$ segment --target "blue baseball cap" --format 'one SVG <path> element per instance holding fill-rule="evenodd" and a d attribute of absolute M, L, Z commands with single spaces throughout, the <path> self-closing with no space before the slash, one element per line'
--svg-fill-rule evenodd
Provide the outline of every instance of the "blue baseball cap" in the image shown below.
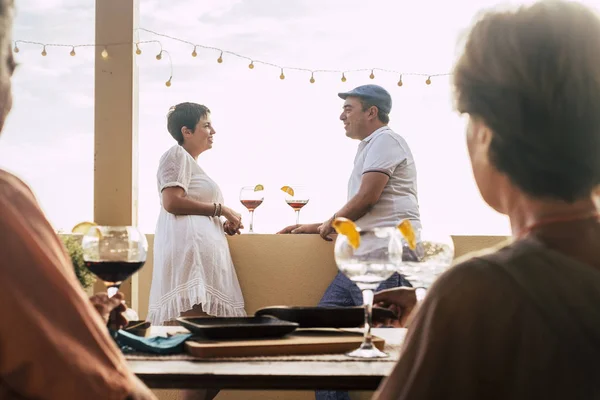
<path fill-rule="evenodd" d="M 389 114 L 392 107 L 392 102 L 391 95 L 385 89 L 377 85 L 370 84 L 357 87 L 348 92 L 337 93 L 342 100 L 352 96 L 362 98 L 369 101 L 371 103 L 384 113 Z"/>

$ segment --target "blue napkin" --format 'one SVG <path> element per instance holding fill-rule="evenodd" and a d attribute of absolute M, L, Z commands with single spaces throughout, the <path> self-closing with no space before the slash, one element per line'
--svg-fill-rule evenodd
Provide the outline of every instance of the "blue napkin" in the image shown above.
<path fill-rule="evenodd" d="M 184 351 L 184 342 L 190 338 L 193 334 L 179 334 L 169 337 L 156 336 L 148 338 L 137 336 L 123 330 L 118 330 L 116 340 L 123 352 L 130 352 L 134 351 L 158 354 L 163 355 L 183 353 Z"/>

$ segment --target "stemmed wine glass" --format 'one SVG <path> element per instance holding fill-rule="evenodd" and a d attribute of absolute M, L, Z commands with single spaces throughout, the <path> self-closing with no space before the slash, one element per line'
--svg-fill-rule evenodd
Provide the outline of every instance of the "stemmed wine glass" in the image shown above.
<path fill-rule="evenodd" d="M 86 267 L 100 279 L 104 282 L 107 288 L 108 296 L 112 297 L 117 293 L 122 283 L 141 268 L 146 261 L 148 246 L 145 236 L 137 227 L 129 226 L 92 226 L 84 236 L 82 242 L 83 257 Z"/>
<path fill-rule="evenodd" d="M 285 200 L 288 205 L 296 212 L 296 225 L 300 224 L 299 216 L 300 214 L 300 210 L 309 202 L 310 198 L 307 188 L 304 186 L 293 185 L 295 186 L 286 186 L 282 187 L 282 191 L 284 191 L 285 195 Z"/>
<path fill-rule="evenodd" d="M 357 229 L 360 239 L 358 246 L 353 246 L 346 235 L 338 235 L 335 243 L 334 256 L 339 270 L 355 283 L 362 290 L 365 313 L 365 329 L 363 342 L 359 348 L 346 354 L 351 357 L 362 358 L 380 358 L 389 356 L 375 347 L 372 342 L 371 330 L 372 322 L 372 311 L 374 292 L 382 281 L 390 277 L 396 270 L 396 265 L 402 258 L 402 241 L 398 231 L 394 226 L 387 228 L 375 228 L 371 230 L 363 230 Z"/>
<path fill-rule="evenodd" d="M 250 216 L 249 230 L 248 233 L 254 233 L 253 228 L 253 217 L 255 209 L 259 207 L 263 203 L 264 199 L 264 189 L 262 185 L 257 185 L 255 186 L 245 186 L 241 188 L 240 193 L 240 202 L 246 207 L 249 212 Z"/>
<path fill-rule="evenodd" d="M 439 276 L 451 266 L 454 258 L 454 244 L 452 239 L 449 235 L 425 230 L 419 227 L 414 227 L 416 242 L 416 247 L 411 249 L 406 239 L 401 237 L 403 248 L 403 254 L 402 261 L 397 264 L 397 271 L 405 277 L 417 289 L 416 293 L 419 300 L 423 298 L 427 290 Z"/>

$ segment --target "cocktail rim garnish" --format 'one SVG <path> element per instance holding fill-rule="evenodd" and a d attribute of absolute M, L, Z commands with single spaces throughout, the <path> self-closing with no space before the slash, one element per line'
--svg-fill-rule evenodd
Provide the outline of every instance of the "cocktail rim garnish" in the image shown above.
<path fill-rule="evenodd" d="M 359 248 L 360 242 L 360 235 L 359 230 L 353 221 L 343 217 L 336 217 L 332 223 L 333 228 L 335 229 L 337 233 L 346 236 L 349 244 L 355 249 Z"/>
<path fill-rule="evenodd" d="M 415 251 L 417 243 L 415 232 L 409 219 L 405 219 L 399 223 L 397 227 L 404 237 L 408 243 L 410 249 Z"/>
<path fill-rule="evenodd" d="M 280 189 L 284 192 L 290 195 L 290 196 L 294 196 L 294 189 L 289 186 L 284 186 Z"/>

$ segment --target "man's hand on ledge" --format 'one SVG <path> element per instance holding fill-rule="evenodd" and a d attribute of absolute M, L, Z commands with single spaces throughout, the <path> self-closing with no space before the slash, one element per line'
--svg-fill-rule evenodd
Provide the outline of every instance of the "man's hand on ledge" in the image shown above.
<path fill-rule="evenodd" d="M 106 292 L 93 295 L 90 299 L 91 303 L 103 319 L 110 329 L 117 330 L 122 328 L 127 325 L 128 321 L 126 317 L 123 314 L 127 309 L 124 299 L 124 295 L 120 293 L 115 294 L 113 297 L 109 298 Z"/>
<path fill-rule="evenodd" d="M 318 229 L 321 224 L 318 223 L 314 224 L 302 224 L 292 225 L 288 226 L 277 233 L 278 234 L 315 234 L 319 233 Z"/>
<path fill-rule="evenodd" d="M 329 236 L 335 232 L 335 231 L 332 225 L 334 218 L 335 217 L 333 217 L 321 224 L 318 228 L 318 232 L 323 239 L 327 241 L 332 241 L 333 239 Z"/>
<path fill-rule="evenodd" d="M 392 321 L 391 325 L 397 327 L 405 327 L 411 314 L 417 303 L 416 288 L 400 287 L 382 291 L 375 294 L 373 304 L 378 307 L 390 309 L 398 314 L 398 321 Z"/>

